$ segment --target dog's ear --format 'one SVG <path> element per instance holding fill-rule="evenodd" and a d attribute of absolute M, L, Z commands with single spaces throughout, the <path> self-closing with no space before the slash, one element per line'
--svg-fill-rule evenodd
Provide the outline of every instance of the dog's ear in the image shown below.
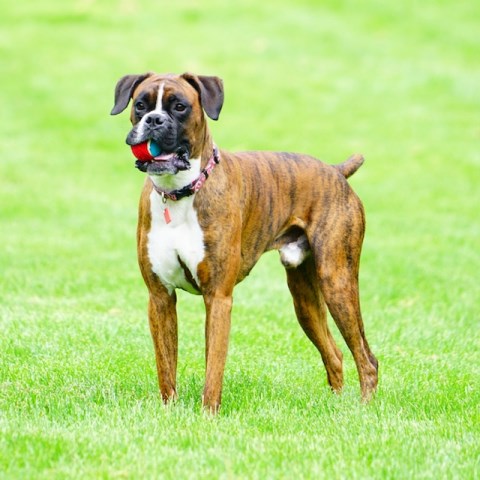
<path fill-rule="evenodd" d="M 115 90 L 115 95 L 114 106 L 111 112 L 111 115 L 116 115 L 122 112 L 126 109 L 135 89 L 141 82 L 153 74 L 151 73 L 145 73 L 147 74 L 133 75 L 126 75 L 121 78 L 117 83 Z"/>
<path fill-rule="evenodd" d="M 205 76 L 195 75 L 188 73 L 186 73 L 181 76 L 194 87 L 198 91 L 203 109 L 210 118 L 214 120 L 217 120 L 223 105 L 224 99 L 223 81 L 219 77 L 213 76 Z"/>

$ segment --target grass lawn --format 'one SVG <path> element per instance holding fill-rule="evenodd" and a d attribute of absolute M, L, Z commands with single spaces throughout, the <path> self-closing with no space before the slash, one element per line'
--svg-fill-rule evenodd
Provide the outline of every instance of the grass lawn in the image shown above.
<path fill-rule="evenodd" d="M 0 52 L 1 65 L 0 116 L 0 473 L 2 479 L 217 478 L 480 479 L 480 184 L 480 65 L 478 61 L 480 2 L 417 2 L 280 0 L 223 2 L 219 0 L 160 2 L 141 0 L 1 1 Z M 201 298 L 179 293 L 179 403 L 164 409 L 159 399 L 153 352 L 146 316 L 147 293 L 137 268 L 135 248 L 136 209 L 143 176 L 133 168 L 132 156 L 124 144 L 129 116 L 109 117 L 115 83 L 121 75 L 149 71 L 216 74 L 225 80 L 226 102 L 219 121 L 210 123 L 216 143 L 224 149 L 269 149 L 306 152 L 335 164 L 359 150 L 368 161 L 350 181 L 366 205 L 367 229 L 361 268 L 361 295 L 367 338 L 381 365 L 378 396 L 367 406 L 361 404 L 357 375 L 350 353 L 332 325 L 345 357 L 345 391 L 340 397 L 330 394 L 319 355 L 297 325 L 277 253 L 268 253 L 235 293 L 233 323 L 221 414 L 214 419 L 202 414 L 200 403 L 204 371 L 204 312 Z"/>

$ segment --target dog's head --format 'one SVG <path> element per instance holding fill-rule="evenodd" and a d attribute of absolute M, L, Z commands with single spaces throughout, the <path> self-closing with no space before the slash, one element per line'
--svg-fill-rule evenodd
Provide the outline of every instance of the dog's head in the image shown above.
<path fill-rule="evenodd" d="M 152 175 L 173 174 L 190 168 L 189 159 L 201 157 L 206 140 L 207 130 L 204 112 L 212 119 L 217 120 L 223 105 L 224 94 L 222 80 L 217 77 L 207 76 L 199 76 L 187 73 L 180 75 L 163 75 L 152 73 L 137 75 L 126 75 L 118 81 L 115 91 L 115 104 L 111 112 L 113 116 L 125 110 L 132 98 L 131 113 L 130 117 L 133 127 L 127 136 L 126 141 L 130 146 L 152 140 L 160 146 L 161 153 L 154 161 L 144 165 L 141 169 Z"/>

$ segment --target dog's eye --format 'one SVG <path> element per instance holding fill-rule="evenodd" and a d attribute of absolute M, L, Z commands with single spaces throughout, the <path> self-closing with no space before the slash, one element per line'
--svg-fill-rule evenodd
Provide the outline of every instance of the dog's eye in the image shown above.
<path fill-rule="evenodd" d="M 140 101 L 135 104 L 135 109 L 138 111 L 144 111 L 146 109 L 146 105 L 142 102 Z"/>
<path fill-rule="evenodd" d="M 184 112 L 186 110 L 186 106 L 184 104 L 180 103 L 176 103 L 174 107 L 175 111 L 180 112 Z"/>

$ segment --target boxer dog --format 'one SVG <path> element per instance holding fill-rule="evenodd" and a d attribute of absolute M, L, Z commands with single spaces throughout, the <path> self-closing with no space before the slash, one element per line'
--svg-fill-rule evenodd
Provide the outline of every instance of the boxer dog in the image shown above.
<path fill-rule="evenodd" d="M 368 400 L 376 389 L 378 378 L 378 363 L 371 351 L 365 336 L 359 301 L 358 273 L 365 221 L 362 203 L 346 181 L 363 163 L 362 155 L 354 155 L 340 165 L 332 166 L 304 154 L 264 152 L 233 153 L 217 149 L 208 128 L 205 114 L 214 121 L 218 119 L 224 100 L 223 82 L 217 77 L 186 74 L 180 75 L 147 73 L 122 77 L 116 85 L 113 115 L 122 113 L 132 99 L 130 119 L 133 126 L 126 139 L 127 144 L 134 146 L 151 140 L 160 146 L 161 153 L 149 161 L 137 162 L 137 167 L 147 174 L 140 200 L 137 234 L 138 258 L 141 272 L 149 292 L 148 317 L 155 353 L 160 393 L 165 402 L 176 398 L 177 338 L 176 288 L 202 295 L 206 309 L 206 374 L 202 400 L 205 409 L 215 413 L 220 407 L 231 320 L 232 296 L 235 285 L 245 279 L 263 252 L 274 249 L 279 250 L 299 323 L 320 354 L 326 369 L 328 382 L 335 393 L 343 387 L 342 355 L 328 328 L 326 311 L 327 307 L 354 357 L 363 399 Z"/>

